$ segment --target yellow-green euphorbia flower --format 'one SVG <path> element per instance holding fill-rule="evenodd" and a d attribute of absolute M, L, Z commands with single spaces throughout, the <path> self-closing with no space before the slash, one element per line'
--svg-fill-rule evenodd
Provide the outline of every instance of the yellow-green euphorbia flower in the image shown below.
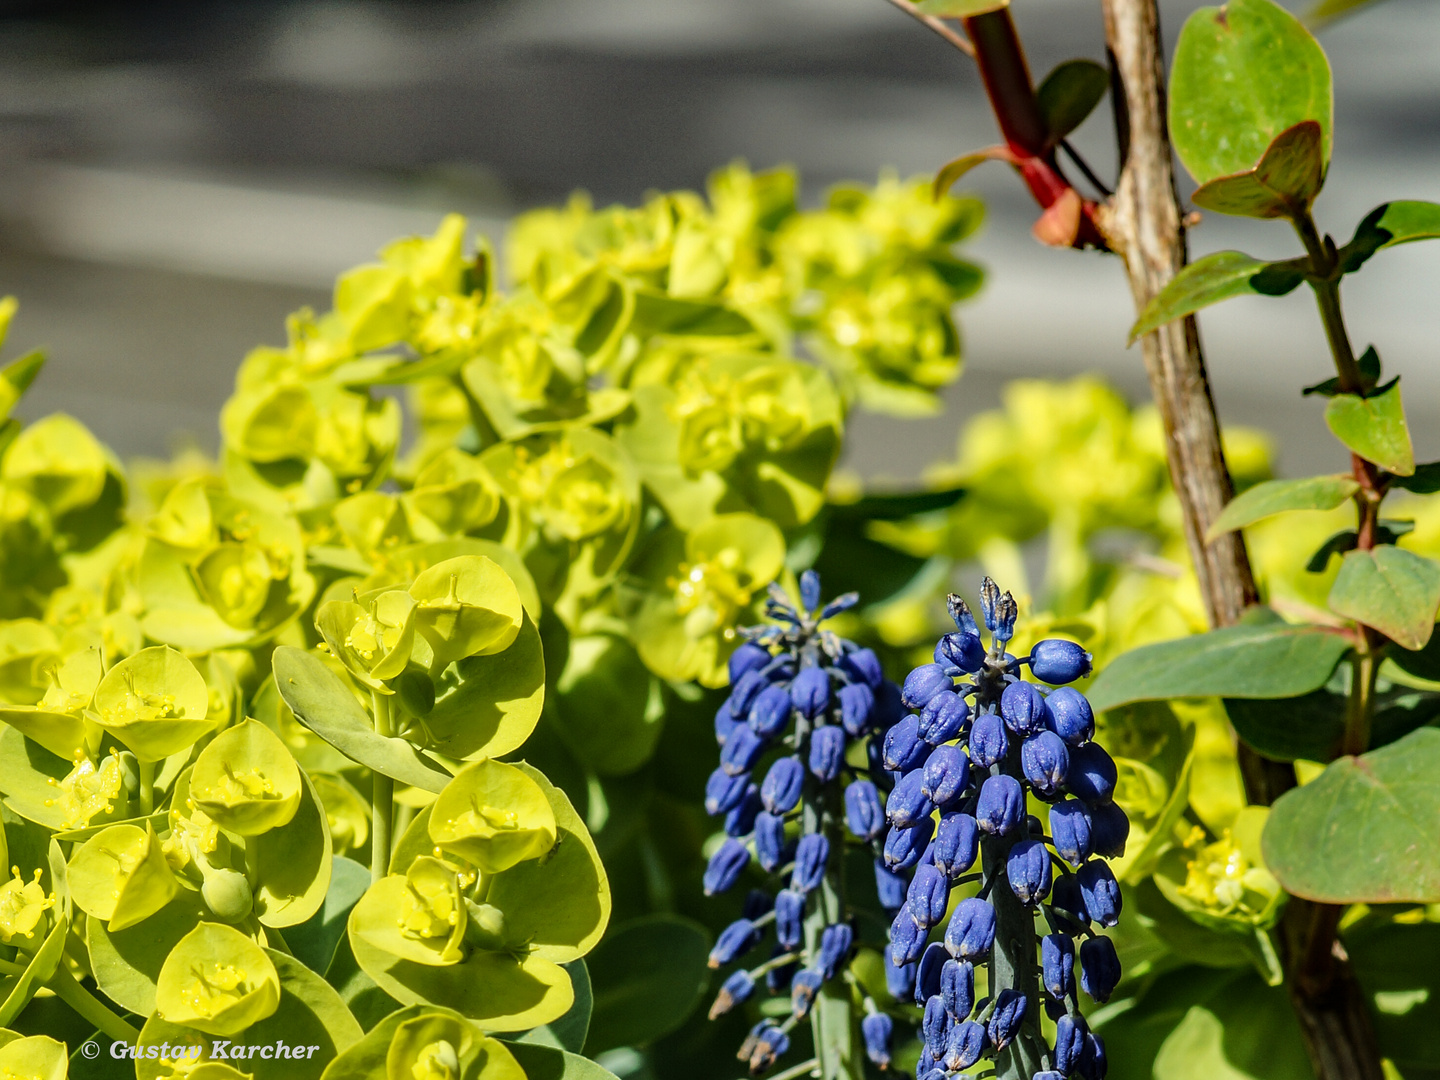
<path fill-rule="evenodd" d="M 271 730 L 253 719 L 224 731 L 201 752 L 190 777 L 189 798 L 194 805 L 222 828 L 247 837 L 255 837 L 287 823 L 294 817 L 300 803 L 302 784 L 299 767 L 287 748 Z"/>
<path fill-rule="evenodd" d="M 522 625 L 523 609 L 519 593 L 513 581 L 498 564 L 482 556 L 469 555 L 445 560 L 423 571 L 408 589 L 415 602 L 415 625 L 434 653 L 433 671 L 462 658 L 501 652 L 514 642 Z"/>
<path fill-rule="evenodd" d="M 108 922 L 107 929 L 112 933 L 135 925 L 161 909 L 173 898 L 177 890 L 176 881 L 153 829 L 147 820 L 144 829 L 128 824 L 110 826 L 90 838 L 72 855 L 68 865 L 68 882 L 72 898 L 89 916 Z"/>
<path fill-rule="evenodd" d="M 209 692 L 203 677 L 190 660 L 170 646 L 154 646 L 140 651 L 111 668 L 96 689 L 94 705 L 102 725 L 124 743 L 142 761 L 157 761 L 187 748 L 214 726 L 208 716 Z"/>
<path fill-rule="evenodd" d="M 40 883 L 42 872 L 37 868 L 31 881 L 24 880 L 18 866 L 13 866 L 11 879 L 0 885 L 0 941 L 8 945 L 14 943 L 36 945 L 37 931 L 46 913 L 57 902 L 54 893 L 46 893 Z"/>
<path fill-rule="evenodd" d="M 384 683 L 400 674 L 411 658 L 416 622 L 416 603 L 411 594 L 402 589 L 384 589 L 362 595 L 355 601 L 331 601 L 322 605 L 315 621 L 332 653 L 365 685 L 373 689 L 384 689 Z"/>
<path fill-rule="evenodd" d="M 229 926 L 203 921 L 178 942 L 166 958 L 157 978 L 155 999 L 157 1014 L 164 1020 L 217 1036 L 234 1036 L 276 1012 L 280 999 L 280 982 L 273 962 L 253 940 Z"/>
<path fill-rule="evenodd" d="M 428 829 L 431 839 L 443 849 L 464 858 L 485 873 L 502 871 L 522 861 L 542 856 L 554 846 L 557 834 L 556 818 L 543 790 L 519 768 L 484 758 L 466 765 L 443 789 L 432 806 Z"/>
<path fill-rule="evenodd" d="M 42 1034 L 13 1039 L 0 1047 L 0 1080 L 66 1080 L 68 1067 L 67 1045 Z"/>
<path fill-rule="evenodd" d="M 462 875 L 452 866 L 430 855 L 417 857 L 404 875 L 390 875 L 373 884 L 354 908 L 350 921 L 351 931 L 379 949 L 404 959 L 429 966 L 447 966 L 460 963 L 466 956 L 463 945 L 467 926 L 467 909 L 462 890 L 474 881 L 474 873 Z"/>

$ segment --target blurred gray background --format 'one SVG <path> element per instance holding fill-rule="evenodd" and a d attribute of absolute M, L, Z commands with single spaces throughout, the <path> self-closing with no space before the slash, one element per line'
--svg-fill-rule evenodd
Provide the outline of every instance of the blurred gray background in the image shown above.
<path fill-rule="evenodd" d="M 970 61 L 882 0 L 495 0 L 226 2 L 198 3 L 0 3 L 0 288 L 23 302 L 7 351 L 44 344 L 52 361 L 26 406 L 31 416 L 60 408 L 78 415 L 123 455 L 164 453 L 180 431 L 213 448 L 216 410 L 229 392 L 234 367 L 252 344 L 283 341 L 283 316 L 301 304 L 324 306 L 333 276 L 399 234 L 428 231 L 452 208 L 499 232 L 510 214 L 587 188 L 598 202 L 637 202 L 649 188 L 701 187 L 709 170 L 739 156 L 758 168 L 787 162 L 800 168 L 809 201 L 840 179 L 873 179 L 882 167 L 917 174 L 997 139 Z M 953 449 L 957 423 L 996 402 L 1007 378 L 1100 371 L 1137 402 L 1147 396 L 1139 355 L 1123 346 L 1133 310 L 1118 261 L 1100 255 L 1043 249 L 1028 236 L 1035 210 L 1009 170 L 990 165 L 965 181 L 990 206 L 986 228 L 968 250 L 990 273 L 983 295 L 960 310 L 969 361 L 940 418 L 905 422 L 861 415 L 852 424 L 848 464 L 874 479 L 906 480 Z M 1336 157 L 1317 213 L 1342 242 L 1369 208 L 1392 197 L 1440 199 L 1440 2 L 1391 0 L 1328 29 L 1322 37 L 1336 71 Z M 1205 315 L 1202 326 L 1222 418 L 1274 431 L 1287 474 L 1343 465 L 1314 400 L 1302 400 L 1297 387 L 1330 374 L 1308 290 L 1282 300 L 1236 300 Z M 1401 373 L 1421 458 L 1440 457 L 1440 243 L 1383 252 L 1345 291 L 1356 347 L 1375 342 L 1390 373 Z M 1070 56 L 1104 57 L 1096 0 L 1018 0 L 1015 8 L 1036 77 Z M 1196 254 L 1236 246 L 1263 257 L 1299 251 L 1285 225 L 1207 217 L 1191 236 Z M 1115 171 L 1107 107 L 1075 139 L 1107 181 Z M 1171 41 L 1195 1 L 1168 0 L 1162 6 Z"/>

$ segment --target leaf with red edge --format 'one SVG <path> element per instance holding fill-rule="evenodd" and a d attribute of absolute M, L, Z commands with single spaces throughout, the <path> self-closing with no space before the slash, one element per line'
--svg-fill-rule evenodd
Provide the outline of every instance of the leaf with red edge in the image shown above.
<path fill-rule="evenodd" d="M 1322 188 L 1325 174 L 1322 128 L 1315 120 L 1305 120 L 1282 132 L 1272 141 L 1258 164 L 1250 170 L 1209 180 L 1195 191 L 1191 199 L 1198 206 L 1221 213 L 1261 218 L 1297 217 L 1307 210 Z"/>

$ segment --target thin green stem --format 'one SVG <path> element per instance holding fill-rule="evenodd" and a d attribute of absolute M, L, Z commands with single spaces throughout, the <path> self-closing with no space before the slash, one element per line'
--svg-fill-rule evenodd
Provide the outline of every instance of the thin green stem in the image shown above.
<path fill-rule="evenodd" d="M 122 1018 L 73 978 L 62 961 L 46 984 L 58 997 L 72 1008 L 83 1018 L 114 1041 L 132 1044 L 139 1042 L 140 1032 Z"/>
<path fill-rule="evenodd" d="M 154 812 L 154 786 L 156 770 L 156 763 L 151 761 L 139 761 L 139 796 L 141 816 L 148 816 Z"/>
<path fill-rule="evenodd" d="M 825 927 L 845 921 L 843 883 L 840 870 L 842 860 L 843 840 L 832 792 L 812 781 L 803 804 L 802 831 L 823 833 L 829 841 L 831 854 L 826 873 L 814 894 L 813 907 L 804 924 L 805 953 L 812 963 L 819 954 L 821 938 Z M 823 985 L 812 1005 L 810 1017 L 814 1043 L 822 1080 L 863 1080 L 864 1068 L 857 1052 L 856 1025 L 852 1000 L 848 987 L 831 979 Z"/>
<path fill-rule="evenodd" d="M 786 1069 L 770 1078 L 770 1080 L 794 1080 L 799 1077 L 817 1072 L 819 1067 L 818 1059 L 814 1058 Z"/>
<path fill-rule="evenodd" d="M 1376 682 L 1380 661 L 1380 652 L 1373 647 L 1371 630 L 1361 627 L 1361 645 L 1356 650 L 1352 658 L 1351 686 L 1345 731 L 1341 749 L 1342 754 L 1357 755 L 1368 750 L 1375 708 Z"/>
<path fill-rule="evenodd" d="M 1306 209 L 1295 217 L 1293 223 L 1311 261 L 1312 275 L 1310 280 L 1335 365 L 1341 390 L 1347 393 L 1360 393 L 1363 388 L 1363 381 L 1345 325 L 1341 306 L 1336 257 L 1332 247 L 1321 238 L 1312 216 Z"/>
<path fill-rule="evenodd" d="M 386 875 L 391 854 L 394 789 L 394 779 L 375 769 L 372 773 L 371 873 L 372 882 L 378 881 Z M 372 690 L 372 706 L 376 734 L 389 738 L 392 733 L 392 720 L 389 696 Z"/>

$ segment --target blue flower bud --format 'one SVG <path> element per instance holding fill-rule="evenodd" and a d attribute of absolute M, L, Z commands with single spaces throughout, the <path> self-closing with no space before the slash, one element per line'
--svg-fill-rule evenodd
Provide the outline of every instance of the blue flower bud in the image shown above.
<path fill-rule="evenodd" d="M 982 580 L 980 596 L 981 613 L 986 629 L 993 633 L 999 626 L 999 609 L 1001 597 L 1001 592 L 997 584 L 987 575 Z"/>
<path fill-rule="evenodd" d="M 749 998 L 754 991 L 755 985 L 753 977 L 746 971 L 742 969 L 731 974 L 722 985 L 709 1011 L 709 1019 L 713 1020 L 726 1013 Z"/>
<path fill-rule="evenodd" d="M 905 680 L 902 690 L 902 700 L 905 705 L 913 709 L 922 709 L 937 693 L 953 690 L 954 684 L 953 680 L 942 665 L 932 663 L 918 667 L 912 670 Z"/>
<path fill-rule="evenodd" d="M 1061 639 L 1046 639 L 1037 643 L 1031 650 L 1031 670 L 1037 679 L 1053 685 L 1070 683 L 1090 673 L 1092 656 L 1074 642 Z"/>
<path fill-rule="evenodd" d="M 707 779 L 705 798 L 705 809 L 711 816 L 727 813 L 743 801 L 751 779 L 747 773 L 732 775 L 722 768 L 717 768 Z"/>
<path fill-rule="evenodd" d="M 874 864 L 874 871 L 877 894 L 880 905 L 887 913 L 893 914 L 905 905 L 908 882 L 904 876 L 888 868 L 882 859 L 875 859 Z"/>
<path fill-rule="evenodd" d="M 969 674 L 977 672 L 983 664 L 986 652 L 978 632 L 959 631 L 946 634 L 937 643 L 935 657 L 937 664 L 942 662 L 956 667 Z"/>
<path fill-rule="evenodd" d="M 1078 1067 L 1078 1071 L 1083 1080 L 1104 1080 L 1108 1070 L 1108 1058 L 1102 1037 L 1094 1032 L 1087 1032 L 1085 1049 Z"/>
<path fill-rule="evenodd" d="M 1050 831 L 1057 854 L 1071 866 L 1078 868 L 1092 855 L 1092 840 L 1090 812 L 1083 803 L 1075 799 L 1066 799 L 1051 805 L 1049 812 Z"/>
<path fill-rule="evenodd" d="M 799 586 L 801 602 L 806 612 L 812 612 L 820 606 L 821 598 L 821 583 L 819 573 L 813 569 L 807 569 L 800 575 Z"/>
<path fill-rule="evenodd" d="M 999 836 L 1007 835 L 1018 827 L 1024 818 L 1025 806 L 1023 790 L 1018 780 L 1005 774 L 987 777 L 981 787 L 975 813 L 978 826 L 984 832 Z"/>
<path fill-rule="evenodd" d="M 875 695 L 875 706 L 872 715 L 872 726 L 885 731 L 899 721 L 906 714 L 900 687 L 888 680 L 882 680 L 878 686 L 873 687 Z"/>
<path fill-rule="evenodd" d="M 993 943 L 996 925 L 996 916 L 993 908 L 987 901 L 972 897 L 962 900 L 957 906 L 946 929 L 944 940 L 947 949 L 955 959 L 974 961 L 985 959 Z"/>
<path fill-rule="evenodd" d="M 1119 806 L 1111 802 L 1103 804 L 1090 806 L 1091 830 L 1091 841 L 1094 854 L 1108 858 L 1123 858 L 1130 830 L 1130 824 L 1127 816 Z"/>
<path fill-rule="evenodd" d="M 753 831 L 755 820 L 763 805 L 760 796 L 759 789 L 752 783 L 747 786 L 744 799 L 727 813 L 724 822 L 724 830 L 727 835 L 738 838 L 748 835 Z"/>
<path fill-rule="evenodd" d="M 727 700 L 732 715 L 740 719 L 747 715 L 759 693 L 769 685 L 770 679 L 761 666 L 745 671 L 733 685 L 731 693 Z"/>
<path fill-rule="evenodd" d="M 1052 1070 L 1041 1070 L 1033 1074 L 1032 1080 L 1066 1080 L 1062 1073 Z"/>
<path fill-rule="evenodd" d="M 1008 741 L 1003 721 L 997 713 L 987 712 L 976 716 L 972 724 L 968 742 L 970 759 L 975 766 L 982 768 L 988 768 L 1004 759 L 1008 751 Z"/>
<path fill-rule="evenodd" d="M 1048 895 L 1051 884 L 1050 855 L 1043 842 L 1036 840 L 1022 840 L 1012 846 L 1007 856 L 1006 875 L 1013 893 L 1026 907 L 1032 907 Z"/>
<path fill-rule="evenodd" d="M 1111 801 L 1118 776 L 1116 765 L 1111 757 L 1099 744 L 1093 742 L 1071 749 L 1066 786 L 1070 793 L 1092 804 L 1107 803 Z"/>
<path fill-rule="evenodd" d="M 923 820 L 928 819 L 935 809 L 934 803 L 924 794 L 924 772 L 918 768 L 902 777 L 890 794 L 886 804 L 887 819 L 895 826 L 901 828 L 911 828 Z"/>
<path fill-rule="evenodd" d="M 888 729 L 884 736 L 882 760 L 886 769 L 895 772 L 908 773 L 922 764 L 932 748 L 919 737 L 919 719 L 909 714 Z"/>
<path fill-rule="evenodd" d="M 754 827 L 754 841 L 758 863 L 768 873 L 774 873 L 785 861 L 786 849 L 785 826 L 784 819 L 763 811 L 756 816 Z"/>
<path fill-rule="evenodd" d="M 733 838 L 727 838 L 711 857 L 703 877 L 703 888 L 706 896 L 728 891 L 735 883 L 750 861 L 750 854 L 745 846 Z"/>
<path fill-rule="evenodd" d="M 1069 996 L 1074 990 L 1075 949 L 1073 940 L 1069 935 L 1056 933 L 1047 935 L 1041 941 L 1041 961 L 1042 981 L 1047 993 L 1055 1000 L 1061 1000 Z"/>
<path fill-rule="evenodd" d="M 967 871 L 975 862 L 978 852 L 978 826 L 973 816 L 957 812 L 943 815 L 936 833 L 932 860 L 937 869 L 953 881 Z"/>
<path fill-rule="evenodd" d="M 763 1019 L 752 1027 L 743 1041 L 737 1053 L 737 1060 L 747 1061 L 757 1045 L 761 1036 L 766 1028 L 772 1025 L 772 1021 L 768 1019 Z"/>
<path fill-rule="evenodd" d="M 1094 735 L 1094 715 L 1088 700 L 1078 691 L 1070 687 L 1062 687 L 1050 693 L 1046 701 L 1050 726 L 1068 745 L 1079 746 L 1089 741 Z"/>
<path fill-rule="evenodd" d="M 720 761 L 720 768 L 729 775 L 736 776 L 747 773 L 752 769 L 766 748 L 768 741 L 755 734 L 749 726 L 737 725 L 728 738 L 721 752 Z"/>
<path fill-rule="evenodd" d="M 793 960 L 778 967 L 772 968 L 766 972 L 765 979 L 767 988 L 772 995 L 788 994 L 792 982 L 799 968 L 798 962 Z M 783 947 L 777 946 L 771 958 L 777 958 L 785 954 Z"/>
<path fill-rule="evenodd" d="M 758 944 L 762 934 L 748 918 L 741 918 L 728 925 L 720 934 L 709 955 L 708 966 L 713 969 L 729 964 Z"/>
<path fill-rule="evenodd" d="M 1051 906 L 1069 917 L 1070 922 L 1062 920 L 1062 925 L 1067 929 L 1074 928 L 1084 928 L 1091 924 L 1085 909 L 1082 895 L 1078 883 L 1073 875 L 1062 875 L 1053 883 L 1051 902 Z"/>
<path fill-rule="evenodd" d="M 748 714 L 747 723 L 752 732 L 763 739 L 770 740 L 784 731 L 789 722 L 792 704 L 790 694 L 783 685 L 769 685 L 756 698 Z"/>
<path fill-rule="evenodd" d="M 752 888 L 747 893 L 742 905 L 742 917 L 753 921 L 768 913 L 773 908 L 773 900 L 767 892 L 758 888 Z"/>
<path fill-rule="evenodd" d="M 917 926 L 906 908 L 902 908 L 892 922 L 889 933 L 891 962 L 896 965 L 913 965 L 918 961 L 924 950 L 927 938 L 927 931 Z"/>
<path fill-rule="evenodd" d="M 1065 744 L 1054 732 L 1044 730 L 1025 740 L 1021 747 L 1021 765 L 1023 774 L 1037 793 L 1044 797 L 1054 796 L 1065 783 L 1069 766 L 1069 753 Z"/>
<path fill-rule="evenodd" d="M 838 776 L 845 759 L 846 741 L 845 732 L 839 727 L 832 724 L 818 727 L 811 733 L 808 758 L 809 770 L 823 782 L 828 783 Z"/>
<path fill-rule="evenodd" d="M 942 810 L 962 796 L 969 781 L 969 760 L 961 748 L 951 745 L 941 745 L 932 750 L 922 771 L 922 792 Z"/>
<path fill-rule="evenodd" d="M 968 1068 L 978 1061 L 986 1050 L 986 1029 L 976 1022 L 968 1020 L 955 1025 L 948 1039 L 943 1062 L 946 1069 L 953 1072 Z"/>
<path fill-rule="evenodd" d="M 728 699 L 719 708 L 715 714 L 714 729 L 717 745 L 723 747 L 733 731 L 741 722 L 732 715 Z"/>
<path fill-rule="evenodd" d="M 771 654 L 767 649 L 753 642 L 745 642 L 732 652 L 727 662 L 729 680 L 733 687 L 748 672 L 761 668 L 771 660 Z"/>
<path fill-rule="evenodd" d="M 816 833 L 801 837 L 796 853 L 795 864 L 791 879 L 790 888 L 803 893 L 807 893 L 819 885 L 824 875 L 829 852 L 829 841 L 824 835 Z"/>
<path fill-rule="evenodd" d="M 856 648 L 844 654 L 841 660 L 841 666 L 858 680 L 873 690 L 877 689 L 884 680 L 883 668 L 875 652 L 868 648 Z"/>
<path fill-rule="evenodd" d="M 1027 999 L 1020 991 L 1010 988 L 1000 989 L 995 999 L 995 1007 L 991 1014 L 987 1027 L 987 1035 L 995 1051 L 1003 1050 L 1018 1033 L 1026 1013 Z"/>
<path fill-rule="evenodd" d="M 1053 1060 L 1057 1071 L 1067 1077 L 1078 1070 L 1084 1054 L 1088 1029 L 1083 1017 L 1066 1015 L 1056 1021 L 1056 1039 Z"/>
<path fill-rule="evenodd" d="M 798 971 L 794 977 L 791 987 L 791 1006 L 793 1015 L 798 1019 L 804 1019 L 808 1014 L 815 998 L 821 989 L 824 979 L 820 972 L 809 969 Z"/>
<path fill-rule="evenodd" d="M 919 715 L 918 732 L 921 738 L 932 746 L 938 746 L 958 738 L 969 717 L 969 707 L 963 697 L 951 691 L 943 691 L 930 699 Z"/>
<path fill-rule="evenodd" d="M 941 970 L 941 986 L 940 995 L 946 1010 L 955 1021 L 959 1022 L 969 1018 L 975 1004 L 974 985 L 974 965 L 969 961 L 951 959 L 946 961 Z"/>
<path fill-rule="evenodd" d="M 1120 964 L 1114 945 L 1108 937 L 1098 936 L 1087 939 L 1081 944 L 1079 954 L 1081 970 L 1080 986 L 1095 1001 L 1102 1004 L 1108 1001 L 1121 976 Z"/>
<path fill-rule="evenodd" d="M 756 1046 L 749 1059 L 749 1070 L 754 1075 L 758 1075 L 771 1067 L 775 1061 L 789 1051 L 790 1041 L 788 1034 L 772 1024 L 763 1029 L 757 1041 Z"/>
<path fill-rule="evenodd" d="M 819 666 L 803 668 L 790 685 L 790 697 L 795 709 L 808 719 L 813 719 L 825 711 L 830 705 L 831 693 L 829 673 Z"/>
<path fill-rule="evenodd" d="M 803 939 L 803 923 L 806 899 L 805 894 L 788 889 L 784 889 L 777 894 L 775 900 L 775 931 L 778 944 L 787 949 L 798 948 Z"/>
<path fill-rule="evenodd" d="M 912 917 L 917 924 L 927 929 L 936 925 L 943 920 L 948 904 L 950 889 L 949 879 L 931 864 L 923 863 L 916 868 L 907 893 L 907 903 Z"/>
<path fill-rule="evenodd" d="M 874 1012 L 864 1017 L 861 1022 L 861 1032 L 867 1055 L 870 1061 L 882 1070 L 887 1070 L 891 1061 L 891 1046 L 893 1034 L 893 1021 L 886 1013 Z"/>
<path fill-rule="evenodd" d="M 847 826 L 854 835 L 863 840 L 875 839 L 885 829 L 886 821 L 878 790 L 874 784 L 867 780 L 857 780 L 847 785 L 844 794 Z"/>
<path fill-rule="evenodd" d="M 920 1080 L 953 1080 L 943 1068 L 937 1067 L 932 1067 L 928 1069 Z M 928 1049 L 925 1054 L 928 1055 Z M 916 1063 L 918 1068 L 919 1062 Z"/>
<path fill-rule="evenodd" d="M 933 942 L 928 944 L 918 964 L 914 996 L 915 1004 L 923 1006 L 930 998 L 939 994 L 941 989 L 941 974 L 943 966 L 948 960 L 948 955 L 941 943 Z"/>
<path fill-rule="evenodd" d="M 1005 724 L 1012 732 L 1023 737 L 1032 735 L 1044 729 L 1046 724 L 1046 700 L 1032 683 L 1016 682 L 1007 686 L 1002 693 L 1000 703 L 1000 712 Z"/>
<path fill-rule="evenodd" d="M 894 954 L 891 947 L 887 945 L 885 949 L 886 962 L 882 965 L 885 971 L 887 990 L 896 1001 L 903 1002 L 911 999 L 917 966 L 914 962 L 897 964 L 893 962 Z"/>
<path fill-rule="evenodd" d="M 838 693 L 842 727 L 849 736 L 857 737 L 869 730 L 875 702 L 874 692 L 865 683 L 852 683 L 841 688 Z"/>
<path fill-rule="evenodd" d="M 933 819 L 925 818 L 908 830 L 892 826 L 886 837 L 883 854 L 886 865 L 896 872 L 910 869 L 921 859 L 933 832 Z"/>
<path fill-rule="evenodd" d="M 1075 876 L 1079 885 L 1087 914 L 1093 921 L 1106 928 L 1117 925 L 1122 906 L 1122 898 L 1119 884 L 1109 866 L 1103 862 L 1094 860 L 1081 867 Z"/>
<path fill-rule="evenodd" d="M 921 1027 L 921 1033 L 925 1047 L 933 1058 L 943 1058 L 951 1033 L 955 1026 L 955 1022 L 946 1012 L 938 996 L 932 996 L 925 1001 Z"/>
<path fill-rule="evenodd" d="M 854 938 L 853 928 L 847 922 L 826 926 L 822 932 L 816 963 L 824 979 L 828 980 L 834 977 L 841 964 L 847 959 L 852 949 Z"/>
<path fill-rule="evenodd" d="M 770 767 L 760 788 L 760 795 L 765 810 L 774 815 L 782 816 L 794 810 L 801 797 L 804 781 L 804 768 L 796 756 L 778 758 Z"/>

